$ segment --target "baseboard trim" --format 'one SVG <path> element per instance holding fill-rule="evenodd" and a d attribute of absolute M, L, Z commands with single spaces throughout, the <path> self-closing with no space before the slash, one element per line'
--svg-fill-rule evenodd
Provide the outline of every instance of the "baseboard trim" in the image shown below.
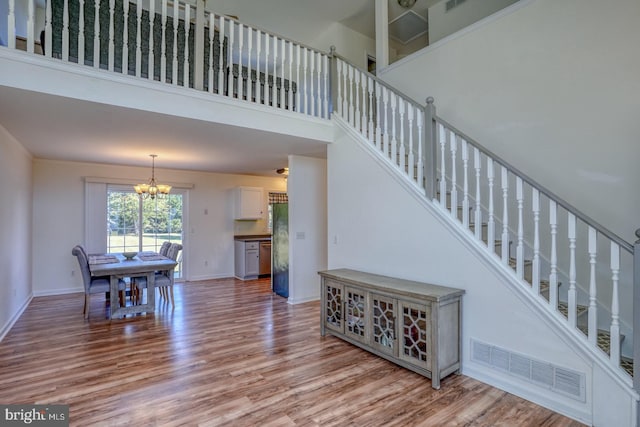
<path fill-rule="evenodd" d="M 287 299 L 287 303 L 293 305 L 309 302 L 321 300 L 319 295 L 316 296 L 312 296 L 301 298 L 294 298 L 290 297 Z"/>
<path fill-rule="evenodd" d="M 19 309 L 16 313 L 2 329 L 0 329 L 0 342 L 1 342 L 24 312 L 26 310 L 33 298 L 33 294 L 30 294 L 26 300 Z"/>
<path fill-rule="evenodd" d="M 73 288 L 65 288 L 49 290 L 35 291 L 34 293 L 34 297 L 47 296 L 51 296 L 68 294 L 75 293 L 84 293 L 84 287 L 75 287 Z"/>

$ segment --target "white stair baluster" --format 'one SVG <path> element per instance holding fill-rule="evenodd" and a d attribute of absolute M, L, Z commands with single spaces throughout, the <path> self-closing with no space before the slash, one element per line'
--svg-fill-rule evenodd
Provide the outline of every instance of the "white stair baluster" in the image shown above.
<path fill-rule="evenodd" d="M 166 83 L 166 41 L 167 7 L 167 0 L 162 0 L 161 11 L 162 12 L 161 17 L 161 59 L 160 80 L 162 83 Z"/>
<path fill-rule="evenodd" d="M 494 172 L 494 164 L 492 159 L 487 156 L 487 175 L 489 190 L 488 224 L 487 241 L 487 245 L 489 250 L 491 254 L 495 254 L 495 229 L 494 196 L 493 192 L 495 175 Z"/>
<path fill-rule="evenodd" d="M 178 43 L 178 35 L 179 13 L 179 0 L 173 0 L 173 40 L 172 44 L 173 48 L 172 51 L 173 56 L 172 61 L 172 73 L 171 82 L 173 85 L 177 85 L 178 79 Z"/>
<path fill-rule="evenodd" d="M 354 69 L 355 101 L 354 122 L 355 130 L 362 134 L 363 132 L 361 120 L 360 103 L 360 95 L 361 91 L 360 87 L 361 81 L 360 83 L 361 73 L 356 69 Z"/>
<path fill-rule="evenodd" d="M 308 52 L 306 47 L 303 47 L 303 84 L 304 84 L 302 100 L 303 108 L 303 112 L 308 115 L 309 113 L 309 99 L 308 101 L 309 86 L 308 82 L 309 80 L 308 73 L 309 65 Z M 343 62 L 342 68 L 343 90 L 343 118 L 348 121 L 348 117 L 344 116 L 347 114 L 346 104 L 347 92 L 347 83 L 348 65 Z"/>
<path fill-rule="evenodd" d="M 316 117 L 322 117 L 322 110 L 321 87 L 322 65 L 322 56 L 320 52 L 316 52 L 316 72 L 317 76 L 316 91 L 315 100 L 316 98 Z"/>
<path fill-rule="evenodd" d="M 238 23 L 238 65 L 237 63 L 238 70 L 237 91 L 237 95 L 238 99 L 244 99 L 244 79 L 243 64 L 244 36 L 244 26 L 242 23 Z"/>
<path fill-rule="evenodd" d="M 224 16 L 220 15 L 219 18 L 219 39 L 218 72 L 218 89 L 217 93 L 223 95 L 225 94 L 225 80 L 224 57 L 225 22 Z M 215 33 L 214 25 L 210 25 L 210 32 Z M 231 65 L 229 63 L 229 68 Z"/>
<path fill-rule="evenodd" d="M 588 235 L 588 248 L 590 268 L 589 297 L 588 320 L 588 337 L 589 341 L 594 347 L 597 346 L 597 336 L 598 332 L 597 323 L 597 298 L 596 275 L 597 238 L 597 231 L 590 225 Z"/>
<path fill-rule="evenodd" d="M 381 113 L 382 107 L 381 103 L 382 97 L 381 86 L 374 81 L 375 89 L 375 109 L 376 119 L 375 144 L 376 148 L 382 150 L 383 143 L 382 130 L 382 126 L 381 122 L 382 118 Z"/>
<path fill-rule="evenodd" d="M 502 242 L 501 249 L 501 259 L 504 264 L 508 264 L 509 260 L 509 233 L 508 224 L 509 220 L 508 211 L 508 171 L 505 166 L 501 166 L 501 183 L 503 203 L 502 231 L 501 242 Z"/>
<path fill-rule="evenodd" d="M 256 30 L 256 74 L 255 91 L 254 96 L 257 104 L 263 104 L 264 96 L 262 88 L 260 73 L 261 73 L 260 68 L 261 59 L 262 51 L 262 44 L 261 40 L 262 38 L 262 34 L 260 30 Z M 297 80 L 299 82 L 299 74 Z"/>
<path fill-rule="evenodd" d="M 619 294 L 618 285 L 620 262 L 620 248 L 618 244 L 614 242 L 611 242 L 611 258 L 610 263 L 612 274 L 612 291 L 611 314 L 612 319 L 610 329 L 610 359 L 613 366 L 618 367 L 620 364 L 620 337 L 619 314 Z"/>
<path fill-rule="evenodd" d="M 337 62 L 337 103 L 338 115 L 344 119 L 344 110 L 343 89 L 344 83 L 343 64 L 342 60 L 338 59 Z"/>
<path fill-rule="evenodd" d="M 458 137 L 451 129 L 447 132 L 450 145 L 451 159 L 451 173 L 450 196 L 450 212 L 453 218 L 457 220 L 458 205 L 457 176 L 456 157 L 458 142 Z"/>
<path fill-rule="evenodd" d="M 551 238 L 550 272 L 549 279 L 550 284 L 549 297 L 549 302 L 554 312 L 558 309 L 558 295 L 557 260 L 557 205 L 555 201 L 550 200 L 549 211 L 549 218 Z"/>
<path fill-rule="evenodd" d="M 408 174 L 409 170 L 406 164 L 406 156 L 405 139 L 404 130 L 405 126 L 404 123 L 405 107 L 406 101 L 398 96 L 399 105 L 398 107 L 400 130 L 399 149 L 400 147 L 399 156 L 399 166 L 402 172 Z"/>
<path fill-rule="evenodd" d="M 184 53 L 183 76 L 183 86 L 187 88 L 191 85 L 189 83 L 190 78 L 189 76 L 190 72 L 189 61 L 189 39 L 190 29 L 191 15 L 190 17 L 191 7 L 189 3 L 185 3 L 185 10 L 184 29 L 185 33 L 184 42 Z"/>
<path fill-rule="evenodd" d="M 273 59 L 273 84 L 271 89 L 272 95 L 271 94 L 272 105 L 274 108 L 278 108 L 277 85 L 277 68 L 278 52 L 278 48 L 277 37 L 273 35 L 272 61 Z"/>
<path fill-rule="evenodd" d="M 408 134 L 408 166 L 407 170 L 408 174 L 413 182 L 418 183 L 416 180 L 415 159 L 415 149 L 413 133 L 414 127 L 413 129 L 414 123 L 415 109 L 412 103 L 407 102 Z"/>
<path fill-rule="evenodd" d="M 8 39 L 8 43 L 7 46 L 12 49 L 16 49 L 16 30 L 15 7 L 15 0 L 9 0 L 9 6 L 7 22 L 8 26 L 8 31 L 7 35 Z M 48 6 L 50 9 L 50 1 L 47 1 Z M 50 46 L 50 43 L 48 41 L 47 46 Z M 65 7 L 66 5 L 66 0 L 65 1 Z"/>
<path fill-rule="evenodd" d="M 382 146 L 382 151 L 384 154 L 384 156 L 388 158 L 389 154 L 390 143 L 389 130 L 389 115 L 388 111 L 389 95 L 389 91 L 383 86 L 381 86 L 381 89 L 383 97 L 383 107 L 382 116 L 384 119 L 383 131 Z"/>
<path fill-rule="evenodd" d="M 85 24 L 84 16 L 85 10 L 84 12 L 85 4 L 85 0 L 79 0 L 79 22 L 78 45 L 78 64 L 85 65 L 85 30 L 84 32 Z"/>
<path fill-rule="evenodd" d="M 354 67 L 348 64 L 348 83 L 349 91 L 348 96 L 349 102 L 348 100 L 349 106 L 349 122 L 351 126 L 355 128 L 355 108 L 354 91 L 353 86 L 354 88 Z M 313 57 L 312 55 L 311 66 L 313 68 Z"/>
<path fill-rule="evenodd" d="M 394 92 L 389 91 L 390 96 L 391 108 L 392 129 L 391 130 L 391 147 L 390 158 L 394 166 L 398 166 L 397 151 L 398 146 L 397 133 L 397 98 L 398 98 Z"/>
<path fill-rule="evenodd" d="M 213 94 L 214 90 L 214 66 L 213 62 L 214 58 L 214 37 L 215 33 L 214 29 L 215 23 L 215 17 L 214 13 L 210 13 L 209 18 L 209 51 L 208 53 L 209 57 L 208 80 L 208 92 Z M 220 63 L 222 61 L 219 59 Z M 220 89 L 220 86 L 217 87 Z"/>
<path fill-rule="evenodd" d="M 368 116 L 368 138 L 375 146 L 374 122 L 374 110 L 375 112 L 374 103 L 374 96 L 373 98 L 374 84 L 372 77 L 367 77 L 367 82 L 368 82 L 367 86 L 369 98 L 368 111 L 367 110 Z"/>
<path fill-rule="evenodd" d="M 252 102 L 254 98 L 254 80 L 252 74 L 253 43 L 253 29 L 246 25 L 247 37 L 247 76 L 245 96 L 248 101 Z"/>
<path fill-rule="evenodd" d="M 536 188 L 532 188 L 532 209 L 534 217 L 534 246 L 533 250 L 534 252 L 532 264 L 532 289 L 535 295 L 539 295 L 540 291 L 540 250 L 539 227 L 540 208 L 539 199 L 539 192 Z"/>
<path fill-rule="evenodd" d="M 115 0 L 109 0 L 109 22 L 108 45 L 108 71 L 114 71 L 115 53 L 115 45 L 114 36 L 115 38 L 114 16 Z M 63 44 L 63 60 L 64 58 L 64 42 Z"/>
<path fill-rule="evenodd" d="M 416 108 L 417 122 L 417 133 L 418 137 L 417 146 L 417 181 L 420 187 L 425 189 L 423 163 L 423 140 L 424 136 L 423 127 L 424 115 L 424 111 Z"/>
<path fill-rule="evenodd" d="M 461 156 L 463 164 L 463 183 L 462 222 L 466 231 L 469 227 L 469 191 L 468 168 L 468 145 L 467 140 L 461 139 Z"/>
<path fill-rule="evenodd" d="M 101 0 L 95 0 L 94 7 L 95 11 L 94 16 L 94 36 L 93 59 L 93 68 L 100 68 L 100 28 L 99 16 L 100 6 Z M 48 37 L 46 43 L 48 49 L 50 49 L 51 41 Z M 52 2 L 47 1 L 48 6 Z"/>
<path fill-rule="evenodd" d="M 442 124 L 438 124 L 439 134 L 439 139 L 441 156 L 440 173 L 440 184 L 439 182 L 440 190 L 440 204 L 443 209 L 446 209 L 446 201 L 447 197 L 446 186 L 446 146 L 447 140 L 449 133 Z"/>
<path fill-rule="evenodd" d="M 34 20 L 35 19 L 34 14 L 34 0 L 27 0 L 28 5 L 27 18 L 27 53 L 34 53 Z"/>
<path fill-rule="evenodd" d="M 577 307 L 576 272 L 575 258 L 576 246 L 576 218 L 572 213 L 568 213 L 568 235 L 570 256 L 569 275 L 568 306 L 568 320 L 571 327 L 575 328 L 577 324 Z"/>
<path fill-rule="evenodd" d="M 123 3 L 123 18 L 124 16 L 123 25 L 123 42 L 121 70 L 122 74 L 128 75 L 129 70 L 128 69 L 129 48 L 128 37 L 128 25 L 129 1 L 125 0 Z"/>
<path fill-rule="evenodd" d="M 62 27 L 62 60 L 66 62 L 69 60 L 69 13 L 68 0 L 64 0 L 63 4 Z M 114 0 L 110 0 L 111 24 L 112 26 L 113 18 L 113 6 Z M 110 36 L 110 41 L 112 38 L 111 31 Z"/>
<path fill-rule="evenodd" d="M 285 58 L 286 60 L 285 46 L 286 40 L 280 38 L 281 54 L 281 60 L 280 64 L 281 74 L 280 100 L 280 109 L 286 109 L 285 94 L 286 96 L 285 89 Z"/>
<path fill-rule="evenodd" d="M 294 85 L 293 76 L 293 43 L 289 41 L 288 46 L 289 46 L 288 53 L 289 82 L 289 86 L 287 92 L 288 107 L 287 109 L 294 112 L 294 99 L 293 90 L 294 92 L 293 83 Z"/>
<path fill-rule="evenodd" d="M 518 222 L 517 235 L 518 241 L 516 255 L 516 273 L 518 278 L 522 280 L 524 277 L 524 237 L 523 214 L 524 199 L 523 190 L 523 183 L 521 177 L 516 177 L 516 195 L 518 214 Z"/>
<path fill-rule="evenodd" d="M 482 240 L 482 222 L 481 199 L 481 187 L 480 183 L 481 177 L 481 159 L 480 152 L 478 148 L 474 147 L 474 165 L 475 173 L 476 189 L 474 219 L 474 233 L 477 240 Z"/>
<path fill-rule="evenodd" d="M 141 77 L 142 51 L 141 45 L 142 41 L 141 34 L 142 12 L 142 0 L 136 0 L 136 45 L 135 76 L 139 78 Z"/>
<path fill-rule="evenodd" d="M 45 43 L 44 52 L 45 56 L 50 57 L 52 56 L 52 16 L 51 1 L 46 1 L 45 14 Z M 8 19 L 9 43 L 10 48 L 15 48 L 15 20 L 11 20 L 11 10 Z M 10 9 L 11 9 L 11 5 L 15 0 L 10 0 Z M 13 47 L 11 44 L 13 39 Z M 13 34 L 13 37 L 10 36 Z"/>

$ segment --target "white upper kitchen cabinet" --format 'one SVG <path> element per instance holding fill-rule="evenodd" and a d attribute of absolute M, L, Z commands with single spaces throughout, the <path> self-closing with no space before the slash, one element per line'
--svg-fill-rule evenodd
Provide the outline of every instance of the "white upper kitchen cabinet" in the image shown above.
<path fill-rule="evenodd" d="M 263 189 L 259 187 L 243 187 L 235 187 L 235 202 L 234 219 L 239 220 L 255 220 L 262 219 L 264 214 L 263 193 Z"/>

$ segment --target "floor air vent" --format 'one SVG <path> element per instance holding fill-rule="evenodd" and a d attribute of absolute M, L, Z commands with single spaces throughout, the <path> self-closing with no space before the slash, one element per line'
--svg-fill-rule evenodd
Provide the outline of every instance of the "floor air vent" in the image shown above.
<path fill-rule="evenodd" d="M 477 341 L 472 339 L 471 360 L 487 365 L 497 370 L 508 373 L 516 377 L 549 389 L 560 394 L 585 402 L 585 374 L 556 366 L 551 364 L 533 359 L 521 354 L 511 352 L 505 349 Z"/>

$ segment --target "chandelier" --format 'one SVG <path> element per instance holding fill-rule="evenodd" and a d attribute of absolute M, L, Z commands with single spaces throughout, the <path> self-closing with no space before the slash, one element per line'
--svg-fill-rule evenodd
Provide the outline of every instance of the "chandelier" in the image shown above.
<path fill-rule="evenodd" d="M 150 154 L 150 157 L 152 157 L 152 176 L 148 183 L 138 184 L 134 186 L 135 191 L 140 197 L 144 199 L 149 198 L 153 199 L 157 196 L 160 198 L 164 196 L 168 195 L 172 187 L 169 185 L 161 184 L 157 184 L 155 180 L 155 158 L 158 156 L 155 154 Z"/>

